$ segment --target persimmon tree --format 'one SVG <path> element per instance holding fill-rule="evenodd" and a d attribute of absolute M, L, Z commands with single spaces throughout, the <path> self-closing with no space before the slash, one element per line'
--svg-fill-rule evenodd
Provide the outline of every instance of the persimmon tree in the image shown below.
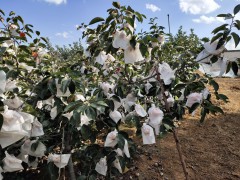
<path fill-rule="evenodd" d="M 147 17 L 129 7 L 123 6 L 113 1 L 113 7 L 107 10 L 109 14 L 107 18 L 97 17 L 93 19 L 87 24 L 81 24 L 80 28 L 84 28 L 83 37 L 87 39 L 88 46 L 85 53 L 73 58 L 62 59 L 47 52 L 45 38 L 41 37 L 39 31 L 34 32 L 31 25 L 25 23 L 21 17 L 12 12 L 6 18 L 4 11 L 0 11 L 2 20 L 0 43 L 1 48 L 0 77 L 1 109 L 0 120 L 1 168 L 2 176 L 7 179 L 23 179 L 27 178 L 50 179 L 59 179 L 68 175 L 71 179 L 95 179 L 100 176 L 104 176 L 109 179 L 125 172 L 134 155 L 136 150 L 134 142 L 125 131 L 124 127 L 130 125 L 136 127 L 136 135 L 142 136 L 143 144 L 152 144 L 156 142 L 155 137 L 171 131 L 177 139 L 176 123 L 182 119 L 186 111 L 193 114 L 200 108 L 201 122 L 203 122 L 207 113 L 223 113 L 222 109 L 212 103 L 212 94 L 221 100 L 227 101 L 227 96 L 218 93 L 219 86 L 211 77 L 199 75 L 196 71 L 198 64 L 194 61 L 195 57 L 191 52 L 193 47 L 184 46 L 184 50 L 177 42 L 163 40 L 170 35 L 164 33 L 164 28 L 155 24 L 154 19 L 150 20 L 150 30 L 136 33 L 136 22 L 142 22 Z M 205 87 L 210 84 L 215 88 L 212 92 Z"/>

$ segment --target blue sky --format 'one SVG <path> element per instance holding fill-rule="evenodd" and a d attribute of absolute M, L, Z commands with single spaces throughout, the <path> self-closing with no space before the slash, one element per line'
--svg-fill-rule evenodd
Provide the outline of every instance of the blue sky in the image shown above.
<path fill-rule="evenodd" d="M 76 30 L 76 25 L 80 24 L 83 22 L 88 23 L 93 18 L 97 16 L 106 17 L 107 15 L 106 10 L 111 7 L 112 0 L 0 0 L 0 8 L 6 12 L 15 11 L 15 13 L 22 16 L 26 23 L 34 25 L 35 30 L 39 30 L 42 36 L 49 37 L 53 45 L 61 45 L 68 44 L 74 41 L 77 41 L 81 36 L 81 32 Z M 121 5 L 130 5 L 133 9 L 145 14 L 148 18 L 153 17 L 158 17 L 158 24 L 166 27 L 165 31 L 168 32 L 167 18 L 167 14 L 170 14 L 171 29 L 171 33 L 176 33 L 179 27 L 182 25 L 184 30 L 189 31 L 190 28 L 193 28 L 196 34 L 200 37 L 211 37 L 211 31 L 216 27 L 224 23 L 223 19 L 216 19 L 216 14 L 232 12 L 232 9 L 238 4 L 240 4 L 240 0 L 119 0 Z M 146 19 L 143 24 L 138 24 L 137 30 L 142 28 L 146 30 L 148 21 Z"/>

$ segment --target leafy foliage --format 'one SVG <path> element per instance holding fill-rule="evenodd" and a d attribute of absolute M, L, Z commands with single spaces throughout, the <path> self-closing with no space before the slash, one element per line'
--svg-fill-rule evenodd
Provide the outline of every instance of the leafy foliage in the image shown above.
<path fill-rule="evenodd" d="M 195 56 L 201 49 L 201 42 L 192 30 L 189 36 L 180 28 L 176 36 L 164 33 L 164 27 L 157 25 L 154 18 L 150 19 L 148 32 L 135 32 L 136 22 L 141 22 L 147 17 L 129 7 L 123 6 L 113 1 L 113 8 L 107 9 L 108 17 L 104 18 L 97 17 L 91 20 L 87 25 L 83 23 L 78 27 L 84 29 L 83 34 L 88 44 L 85 54 L 80 42 L 76 42 L 72 45 L 62 47 L 52 48 L 46 38 L 40 37 L 40 31 L 34 31 L 32 25 L 24 23 L 23 19 L 11 12 L 4 23 L 0 33 L 4 35 L 0 38 L 1 50 L 1 60 L 0 73 L 4 80 L 0 82 L 4 87 L 1 91 L 1 109 L 0 124 L 2 128 L 0 133 L 7 133 L 5 112 L 16 113 L 23 118 L 21 122 L 15 119 L 20 124 L 22 129 L 30 126 L 29 130 L 22 137 L 4 147 L 1 139 L 1 159 L 4 163 L 10 154 L 22 160 L 18 169 L 13 172 L 7 168 L 6 163 L 2 164 L 4 177 L 10 179 L 15 177 L 26 178 L 32 178 L 38 172 L 37 177 L 52 179 L 65 175 L 63 171 L 59 170 L 68 164 L 70 177 L 78 175 L 78 179 L 96 179 L 101 174 L 109 178 L 116 176 L 125 171 L 129 165 L 136 149 L 134 143 L 124 129 L 127 125 L 135 127 L 137 135 L 144 134 L 143 127 L 147 124 L 158 136 L 177 128 L 173 125 L 184 117 L 187 108 L 191 114 L 201 107 L 201 122 L 203 122 L 207 114 L 223 113 L 220 107 L 214 105 L 211 100 L 212 93 L 220 100 L 227 101 L 227 96 L 218 93 L 219 86 L 211 77 L 199 75 L 196 71 L 198 65 L 194 60 Z M 215 34 L 222 30 L 223 41 L 225 41 L 230 32 L 226 32 L 228 26 L 224 26 L 214 30 Z M 213 86 L 215 92 L 209 92 L 206 88 L 207 84 Z M 16 80 L 16 87 L 12 88 L 6 84 L 13 81 Z M 19 107 L 13 107 L 7 100 L 15 100 L 14 105 L 19 103 Z M 195 94 L 197 98 L 192 103 L 190 96 Z M 21 155 L 26 155 L 27 159 L 22 159 Z M 102 172 L 104 168 L 108 168 L 106 172 Z M 152 122 L 156 117 L 157 123 Z M 30 149 L 24 151 L 29 145 Z M 238 7 L 234 12 L 239 12 Z M 64 159 L 70 154 L 69 159 Z M 103 169 L 100 173 L 99 166 Z M 4 16 L 2 9 L 0 13 Z M 32 128 L 37 128 L 37 132 Z M 118 32 L 120 35 L 117 40 Z"/>

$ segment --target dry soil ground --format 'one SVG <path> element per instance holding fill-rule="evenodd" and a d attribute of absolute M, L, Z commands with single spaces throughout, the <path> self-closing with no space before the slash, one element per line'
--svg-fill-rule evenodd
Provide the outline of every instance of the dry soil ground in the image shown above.
<path fill-rule="evenodd" d="M 183 121 L 177 131 L 180 141 L 184 158 L 186 162 L 189 179 L 212 180 L 240 180 L 240 79 L 222 78 L 216 78 L 216 80 L 220 86 L 220 92 L 228 96 L 230 102 L 226 104 L 222 102 L 216 102 L 221 106 L 225 113 L 224 115 L 218 115 L 216 116 L 210 115 L 209 114 L 203 125 L 199 125 L 199 118 L 198 114 L 194 117 L 190 116 Z M 139 142 L 138 150 L 134 161 L 135 166 L 128 171 L 124 176 L 118 179 L 129 179 L 150 180 L 159 179 L 180 180 L 185 179 L 172 133 L 168 133 L 163 139 L 158 139 L 156 145 L 148 146 L 141 146 L 141 139 L 136 137 L 135 141 Z"/>

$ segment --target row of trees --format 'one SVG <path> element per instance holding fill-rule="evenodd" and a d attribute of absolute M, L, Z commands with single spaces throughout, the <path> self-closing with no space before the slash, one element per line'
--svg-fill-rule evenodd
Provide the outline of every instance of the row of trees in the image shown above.
<path fill-rule="evenodd" d="M 108 14 L 107 18 L 97 17 L 87 24 L 83 24 L 78 28 L 84 28 L 83 36 L 87 39 L 88 46 L 84 54 L 80 43 L 76 42 L 72 46 L 60 48 L 54 50 L 45 38 L 41 37 L 39 31 L 33 31 L 33 26 L 25 23 L 21 17 L 12 12 L 6 17 L 4 11 L 0 10 L 1 15 L 0 60 L 0 88 L 1 98 L 0 105 L 1 109 L 0 120 L 1 167 L 2 177 L 9 179 L 58 179 L 68 176 L 72 179 L 95 179 L 103 175 L 108 179 L 115 177 L 124 172 L 132 158 L 136 149 L 133 141 L 124 130 L 124 126 L 129 125 L 136 127 L 136 134 L 142 136 L 144 144 L 154 144 L 156 136 L 160 136 L 169 131 L 175 133 L 175 122 L 180 121 L 186 112 L 193 113 L 200 108 L 202 123 L 208 113 L 223 113 L 222 109 L 212 103 L 212 95 L 219 100 L 227 101 L 227 96 L 218 93 L 219 86 L 211 77 L 198 75 L 195 70 L 199 67 L 194 60 L 197 53 L 201 51 L 200 41 L 193 31 L 189 36 L 180 29 L 176 37 L 164 33 L 163 27 L 156 24 L 154 19 L 150 19 L 149 31 L 136 33 L 135 21 L 141 22 L 147 17 L 129 7 L 123 6 L 113 1 L 113 7 L 107 10 Z M 213 86 L 213 91 L 210 91 L 205 87 L 209 85 Z M 168 41 L 164 41 L 164 37 L 168 37 Z M 240 10 L 238 5 L 236 13 Z"/>

